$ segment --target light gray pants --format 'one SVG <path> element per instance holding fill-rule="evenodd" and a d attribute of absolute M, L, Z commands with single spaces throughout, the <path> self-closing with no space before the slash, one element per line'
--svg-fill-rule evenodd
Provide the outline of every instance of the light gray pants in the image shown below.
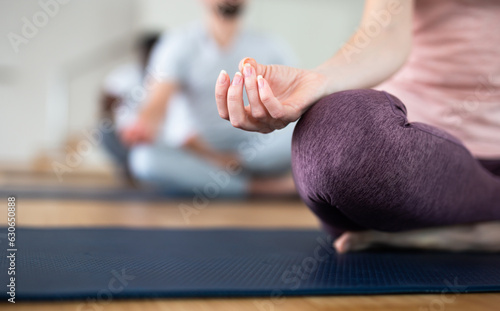
<path fill-rule="evenodd" d="M 233 196 L 240 197 L 247 194 L 249 179 L 253 176 L 276 176 L 289 173 L 291 165 L 291 139 L 295 123 L 283 129 L 269 134 L 251 133 L 236 145 L 224 149 L 239 153 L 244 169 L 237 173 L 227 171 L 188 151 L 178 148 L 171 147 L 161 142 L 151 145 L 142 145 L 132 148 L 129 159 L 129 164 L 132 174 L 140 181 L 157 187 L 157 188 L 186 193 L 209 192 L 222 197 Z"/>

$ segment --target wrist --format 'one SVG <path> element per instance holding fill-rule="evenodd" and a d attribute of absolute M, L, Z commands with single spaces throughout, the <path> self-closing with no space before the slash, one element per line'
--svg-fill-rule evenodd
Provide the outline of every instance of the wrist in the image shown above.
<path fill-rule="evenodd" d="M 313 72 L 321 77 L 320 82 L 321 80 L 321 83 L 319 89 L 320 94 L 320 98 L 322 98 L 333 93 L 340 91 L 340 89 L 337 84 L 333 79 L 332 69 L 328 65 L 324 64 L 319 66 L 312 70 Z"/>

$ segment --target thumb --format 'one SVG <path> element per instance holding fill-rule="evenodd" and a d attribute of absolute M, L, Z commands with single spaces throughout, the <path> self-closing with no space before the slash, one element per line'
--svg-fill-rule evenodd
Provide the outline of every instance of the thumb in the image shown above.
<path fill-rule="evenodd" d="M 249 57 L 245 57 L 247 58 L 242 59 L 239 64 L 239 68 L 240 72 L 243 72 L 243 68 L 247 63 L 251 65 L 255 70 L 257 75 L 264 75 L 266 71 L 266 65 L 258 64 L 255 59 Z"/>

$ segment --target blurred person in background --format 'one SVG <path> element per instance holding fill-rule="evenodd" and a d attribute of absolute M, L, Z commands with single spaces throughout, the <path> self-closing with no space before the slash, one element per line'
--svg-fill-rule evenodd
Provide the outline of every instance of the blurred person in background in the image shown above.
<path fill-rule="evenodd" d="M 242 27 L 242 15 L 246 2 L 242 0 L 202 0 L 205 11 L 204 23 L 197 23 L 172 31 L 156 45 L 148 69 L 148 96 L 141 106 L 137 118 L 121 131 L 122 141 L 131 148 L 129 163 L 132 175 L 141 182 L 166 190 L 183 192 L 202 191 L 215 183 L 217 195 L 239 197 L 250 195 L 294 195 L 295 189 L 290 172 L 292 127 L 269 136 L 258 133 L 249 133 L 237 130 L 220 118 L 215 105 L 212 82 L 218 75 L 221 67 L 237 72 L 237 60 L 250 53 L 261 61 L 276 64 L 290 64 L 292 58 L 288 48 L 273 37 L 252 32 Z M 185 98 L 181 111 L 172 111 L 170 107 L 173 100 L 179 93 Z M 173 122 L 177 125 L 166 133 L 161 129 Z"/>
<path fill-rule="evenodd" d="M 154 46 L 160 37 L 160 33 L 149 33 L 140 36 L 136 46 L 139 56 L 139 60 L 135 62 L 131 62 L 121 65 L 116 68 L 106 77 L 102 87 L 101 104 L 101 117 L 109 120 L 113 122 L 113 131 L 109 132 L 104 132 L 103 142 L 109 154 L 113 159 L 120 172 L 128 183 L 133 185 L 133 179 L 128 167 L 129 149 L 119 138 L 119 132 L 132 118 L 140 101 L 135 91 L 142 88 L 144 78 L 146 74 L 146 68 L 149 61 L 151 52 Z"/>

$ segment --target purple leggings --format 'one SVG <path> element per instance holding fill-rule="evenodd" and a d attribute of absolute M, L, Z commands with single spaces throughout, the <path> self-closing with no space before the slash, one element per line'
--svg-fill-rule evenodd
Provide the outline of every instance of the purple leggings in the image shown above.
<path fill-rule="evenodd" d="M 500 220 L 500 177 L 494 175 L 500 168 L 499 161 L 478 161 L 456 138 L 441 130 L 422 123 L 409 123 L 406 117 L 406 108 L 400 100 L 390 94 L 373 90 L 353 90 L 335 93 L 323 98 L 306 112 L 296 126 L 292 143 L 292 164 L 294 177 L 300 196 L 322 222 L 324 228 L 332 234 L 337 235 L 343 232 L 369 229 L 393 232 L 427 227 L 460 224 L 485 221 Z"/>

